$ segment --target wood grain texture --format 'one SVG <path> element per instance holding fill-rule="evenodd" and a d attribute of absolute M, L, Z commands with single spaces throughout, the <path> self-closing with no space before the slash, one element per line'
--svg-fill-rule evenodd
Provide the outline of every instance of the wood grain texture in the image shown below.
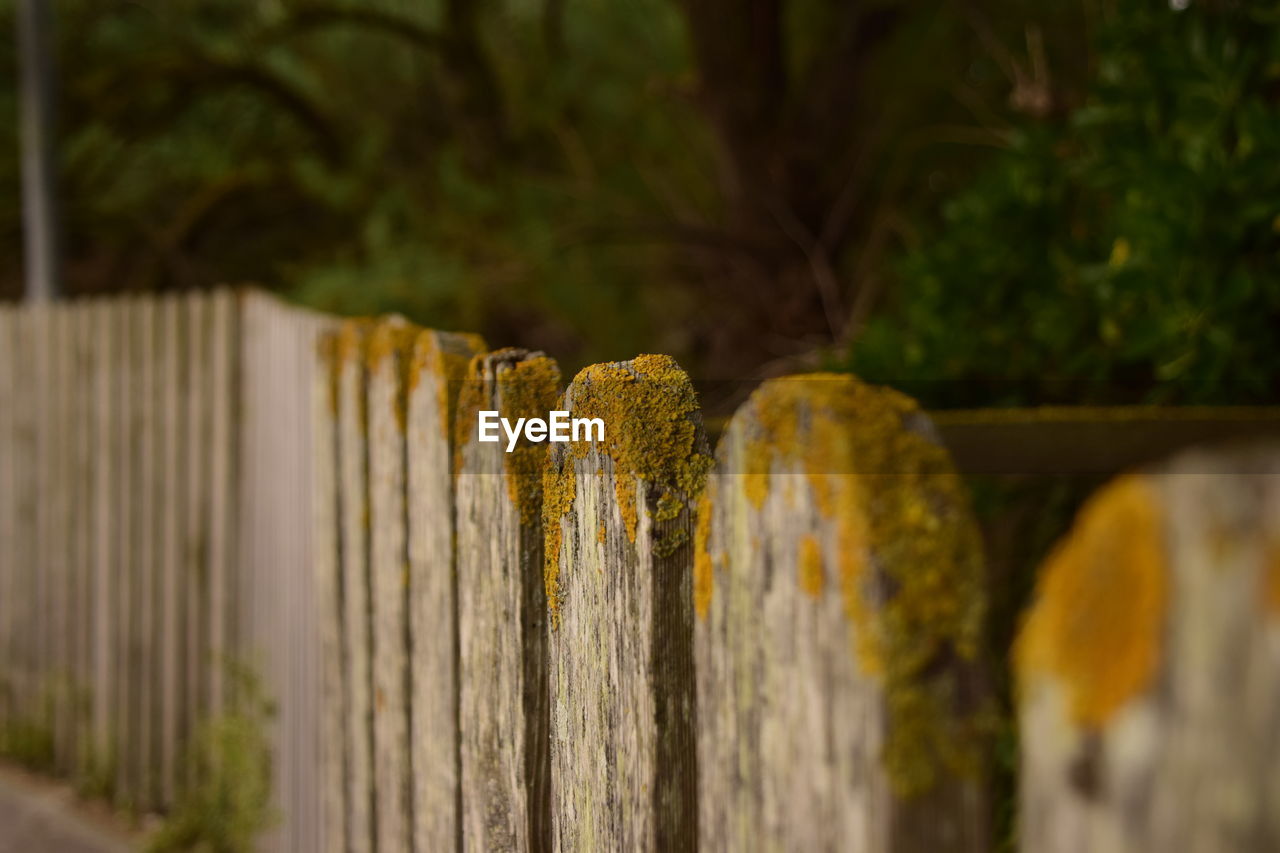
<path fill-rule="evenodd" d="M 18 534 L 17 437 L 18 420 L 16 411 L 18 375 L 17 327 L 20 321 L 17 309 L 0 304 L 0 726 L 10 726 L 16 718 L 15 694 L 17 689 L 16 665 L 18 581 L 20 566 L 16 539 Z"/>
<path fill-rule="evenodd" d="M 23 309 L 15 329 L 16 362 L 24 373 L 29 371 L 33 381 L 18 383 L 15 389 L 15 438 L 17 442 L 13 459 L 18 530 L 14 542 L 16 563 L 23 567 L 16 579 L 16 595 L 19 601 L 28 602 L 15 613 L 15 680 L 14 701 L 15 713 L 28 717 L 38 712 L 38 686 L 36 682 L 37 650 L 36 630 L 40 619 L 35 568 L 39 559 L 39 528 L 40 514 L 38 509 L 39 457 L 38 422 L 39 406 L 36 323 L 32 311 Z"/>
<path fill-rule="evenodd" d="M 209 376 L 210 424 L 208 488 L 209 504 L 208 537 L 208 664 L 206 670 L 208 685 L 208 712 L 212 717 L 224 713 L 230 701 L 226 675 L 227 662 L 234 648 L 235 614 L 231 605 L 237 592 L 235 585 L 235 565 L 237 558 L 237 503 L 241 460 L 238 414 L 241 383 L 241 308 L 239 295 L 233 290 L 216 290 L 209 295 Z"/>
<path fill-rule="evenodd" d="M 366 401 L 365 332 L 363 324 L 350 320 L 340 330 L 338 340 L 338 406 L 339 488 L 343 496 L 340 524 L 342 541 L 341 562 L 343 593 L 343 647 L 345 651 L 347 696 L 346 732 L 344 740 L 347 787 L 347 845 L 352 853 L 374 850 L 374 809 L 376 794 L 373 767 L 373 691 L 368 540 L 368 502 Z"/>
<path fill-rule="evenodd" d="M 405 428 L 407 437 L 408 603 L 410 658 L 410 719 L 414 850 L 420 853 L 457 848 L 460 836 L 459 807 L 457 586 L 454 547 L 451 425 L 461 379 L 470 358 L 486 346 L 477 336 L 418 330 L 409 342 L 410 356 L 406 371 Z"/>
<path fill-rule="evenodd" d="M 270 700 L 275 712 L 267 727 L 271 756 L 272 803 L 280 818 L 257 839 L 262 848 L 277 850 L 315 850 L 323 848 L 318 757 L 320 688 L 318 648 L 320 643 L 315 597 L 311 474 L 315 456 L 311 441 L 312 391 L 318 366 L 315 354 L 316 340 L 326 321 L 319 316 L 290 306 L 266 294 L 247 291 L 240 295 L 242 332 L 240 355 L 243 365 L 239 395 L 238 444 L 243 462 L 239 477 L 237 577 L 231 604 L 237 618 L 236 659 L 261 677 L 262 698 Z"/>
<path fill-rule="evenodd" d="M 108 781 L 114 758 L 112 728 L 116 701 L 115 658 L 112 652 L 116 629 L 116 607 L 119 566 L 116 541 L 115 504 L 120 462 L 116 454 L 119 426 L 118 361 L 123 342 L 115 305 L 106 299 L 94 303 L 91 330 L 94 341 L 92 370 L 95 374 L 92 424 L 93 490 L 91 502 L 92 644 L 92 727 L 89 774 L 101 785 Z"/>
<path fill-rule="evenodd" d="M 182 615 L 183 647 L 182 669 L 184 692 L 181 735 L 184 757 L 189 754 L 199 725 L 206 719 L 209 708 L 209 685 L 207 675 L 211 662 L 209 639 L 210 614 L 209 605 L 211 496 L 213 467 L 211 461 L 213 454 L 210 421 L 216 407 L 212 399 L 210 334 L 211 330 L 210 299 L 206 293 L 188 294 L 184 301 L 185 319 L 182 341 L 184 369 L 182 380 L 185 433 L 183 440 L 187 476 L 185 491 L 181 573 L 184 596 Z M 179 781 L 179 790 L 189 790 L 198 782 L 195 762 L 184 760 Z"/>
<path fill-rule="evenodd" d="M 336 358 L 336 332 L 325 331 L 318 342 L 319 369 L 313 379 L 313 514 L 315 537 L 314 577 L 317 596 L 321 666 L 320 738 L 318 744 L 320 767 L 320 803 L 325 852 L 337 853 L 346 849 L 346 774 L 343 732 L 347 711 L 343 639 L 343 606 L 340 555 L 342 541 L 339 527 L 341 496 L 337 482 L 338 450 L 338 366 Z"/>
<path fill-rule="evenodd" d="M 119 405 L 115 411 L 114 450 L 117 477 L 113 490 L 115 505 L 115 563 L 117 570 L 114 592 L 116 619 L 113 644 L 116 664 L 114 676 L 114 767 L 113 800 L 119 806 L 132 806 L 131 746 L 136 724 L 133 683 L 134 673 L 130 652 L 135 612 L 133 597 L 135 586 L 133 549 L 136 536 L 134 521 L 137 509 L 133 492 L 136 479 L 136 433 L 137 339 L 132 308 L 137 300 L 125 298 L 115 303 L 115 318 L 120 340 L 115 359 L 115 388 Z"/>
<path fill-rule="evenodd" d="M 1100 853 L 1266 852 L 1280 847 L 1280 740 L 1280 521 L 1280 447 L 1271 446 L 1233 451 L 1187 453 L 1156 468 L 1115 480 L 1084 506 L 1072 530 L 1042 567 L 1036 599 L 1017 643 L 1016 662 L 1021 684 L 1021 848 L 1035 853 L 1088 850 Z"/>
<path fill-rule="evenodd" d="M 407 602 L 410 579 L 407 553 L 405 405 L 404 372 L 408 356 L 406 340 L 413 332 L 403 320 L 388 317 L 372 327 L 366 346 L 369 518 L 369 567 L 372 613 L 373 740 L 374 746 L 373 771 L 377 787 L 375 807 L 375 837 L 377 850 L 412 850 L 411 780 L 409 726 L 409 663 Z"/>
<path fill-rule="evenodd" d="M 915 406 L 899 395 L 866 387 L 851 377 L 794 377 L 764 383 L 736 413 L 717 449 L 717 466 L 700 506 L 695 575 L 700 849 L 710 850 L 986 851 L 985 814 L 972 670 L 981 615 L 979 542 L 955 475 Z"/>
<path fill-rule="evenodd" d="M 181 304 L 178 297 L 170 295 L 157 299 L 157 458 L 160 464 L 156 479 L 157 513 L 153 521 L 156 552 L 156 680 L 158 699 L 156 703 L 157 753 L 157 803 L 166 810 L 176 803 L 179 755 L 179 664 L 182 652 L 179 624 L 181 592 L 179 588 L 181 525 L 185 518 L 183 507 L 186 496 L 180 485 L 185 475 L 184 466 L 187 460 L 181 453 L 180 439 L 184 433 L 180 410 L 179 387 L 181 371 Z"/>
<path fill-rule="evenodd" d="M 47 575 L 47 620 L 45 627 L 50 657 L 46 674 L 47 697 L 51 705 L 51 721 L 53 728 L 54 763 L 60 773 L 69 774 L 72 769 L 73 749 L 74 666 L 72 633 L 74 537 L 72 533 L 76 487 L 73 464 L 75 440 L 73 306 L 65 303 L 51 305 L 49 317 L 51 380 L 50 419 L 44 425 L 49 434 L 49 478 L 41 498 L 48 506 L 50 527 L 43 570 Z"/>
<path fill-rule="evenodd" d="M 457 497 L 458 587 L 460 646 L 460 721 L 463 849 L 470 851 L 550 850 L 548 703 L 546 664 L 546 599 L 543 578 L 544 556 L 541 517 L 541 473 L 547 445 L 527 443 L 508 454 L 505 443 L 478 442 L 476 411 L 496 411 L 513 422 L 520 417 L 546 417 L 560 396 L 560 375 L 556 363 L 541 353 L 507 349 L 475 358 L 469 368 L 456 430 L 458 449 Z"/>
<path fill-rule="evenodd" d="M 544 481 L 547 592 L 552 624 L 550 644 L 552 834 L 556 850 L 691 849 L 696 842 L 696 764 L 691 582 L 693 513 L 691 503 L 710 461 L 690 381 L 669 358 L 644 355 L 632 361 L 594 366 L 577 375 L 559 407 L 577 416 L 604 419 L 605 442 L 552 445 Z"/>
<path fill-rule="evenodd" d="M 76 490 L 74 497 L 74 606 L 71 613 L 74 624 L 74 651 L 73 762 L 75 780 L 83 785 L 91 783 L 94 769 L 93 728 L 93 696 L 94 674 L 93 646 L 95 621 L 93 608 L 94 582 L 93 562 L 94 508 L 98 461 L 93 448 L 97 423 L 98 340 L 94 330 L 97 304 L 83 300 L 76 304 L 74 320 L 75 360 L 75 381 L 74 414 L 76 421 L 74 458 Z"/>

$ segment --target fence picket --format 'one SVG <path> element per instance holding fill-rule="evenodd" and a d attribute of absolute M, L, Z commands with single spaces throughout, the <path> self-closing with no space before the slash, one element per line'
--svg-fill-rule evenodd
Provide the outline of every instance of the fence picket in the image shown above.
<path fill-rule="evenodd" d="M 852 377 L 819 376 L 778 379 L 764 383 L 735 415 L 717 450 L 717 470 L 700 505 L 695 578 L 701 849 L 730 850 L 753 846 L 782 849 L 902 851 L 987 850 L 976 659 L 983 610 L 979 540 L 957 477 L 916 406 L 900 394 L 863 385 Z"/>
<path fill-rule="evenodd" d="M 583 370 L 569 387 L 560 406 L 573 416 L 603 419 L 605 443 L 556 444 L 551 450 L 544 485 L 547 593 L 552 627 L 549 637 L 551 716 L 552 836 L 557 849 L 690 849 L 696 842 L 696 766 L 691 587 L 692 503 L 711 464 L 690 379 L 666 356 L 642 356 L 628 362 L 599 365 Z"/>
<path fill-rule="evenodd" d="M 480 443 L 477 438 L 476 411 L 493 410 L 508 418 L 547 417 L 560 396 L 560 372 L 554 361 L 542 354 L 507 348 L 471 361 L 456 429 L 458 464 L 456 506 L 460 651 L 460 728 L 463 848 L 470 851 L 550 849 L 548 703 L 541 473 L 547 445 L 525 445 L 508 454 L 501 443 Z"/>
<path fill-rule="evenodd" d="M 1036 598 L 1014 650 L 1019 681 L 1021 746 L 1020 842 L 1026 853 L 1089 850 L 1135 853 L 1257 853 L 1275 849 L 1280 830 L 1275 794 L 1280 784 L 1280 663 L 1276 642 L 1280 602 L 1280 449 L 1276 445 L 1220 452 L 1191 451 L 1157 467 L 1116 479 L 1085 504 L 1072 528 L 1041 568 Z"/>

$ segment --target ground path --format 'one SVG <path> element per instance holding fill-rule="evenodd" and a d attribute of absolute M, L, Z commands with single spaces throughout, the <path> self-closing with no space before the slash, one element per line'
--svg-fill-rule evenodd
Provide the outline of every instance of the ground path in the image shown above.
<path fill-rule="evenodd" d="M 122 853 L 138 849 L 140 837 L 102 807 L 80 801 L 69 786 L 45 780 L 0 763 L 0 853 Z"/>

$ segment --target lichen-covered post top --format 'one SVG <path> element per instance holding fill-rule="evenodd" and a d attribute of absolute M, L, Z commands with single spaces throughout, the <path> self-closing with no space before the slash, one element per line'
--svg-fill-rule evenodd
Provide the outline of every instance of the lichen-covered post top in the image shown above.
<path fill-rule="evenodd" d="M 542 417 L 555 408 L 561 392 L 561 372 L 555 360 L 540 352 L 533 352 L 518 348 L 504 348 L 490 353 L 479 354 L 471 359 L 459 395 L 458 412 L 454 426 L 455 460 L 455 478 L 462 467 L 462 450 L 477 439 L 477 413 L 495 404 L 501 416 L 515 420 Z M 520 511 L 522 524 L 531 525 L 539 518 L 542 498 L 541 473 L 547 446 L 523 441 L 508 454 L 504 462 L 508 496 Z"/>
<path fill-rule="evenodd" d="M 870 386 L 850 375 L 818 373 L 772 380 L 763 383 L 735 415 L 720 445 L 716 490 L 741 489 L 753 529 L 766 524 L 767 506 L 782 507 L 773 518 L 795 516 L 795 490 L 807 489 L 816 527 L 802 530 L 794 520 L 796 587 L 813 599 L 839 595 L 850 630 L 849 649 L 864 674 L 882 682 L 889 725 L 882 758 L 898 795 L 922 794 L 948 775 L 977 776 L 988 711 L 974 690 L 980 634 L 985 608 L 981 546 L 966 492 L 945 450 L 934 440 L 932 426 L 914 401 L 892 390 Z M 695 607 L 700 619 L 706 619 L 718 586 L 717 574 L 733 572 L 726 547 L 712 528 L 723 518 L 712 509 L 721 496 L 707 493 L 698 519 L 694 585 Z"/>
<path fill-rule="evenodd" d="M 1219 451 L 1191 451 L 1155 468 L 1119 477 L 1084 504 L 1072 529 L 1041 567 L 1035 599 L 1015 646 L 1022 766 L 1021 829 L 1023 849 L 1030 851 L 1249 851 L 1273 850 L 1280 841 L 1280 813 L 1274 803 L 1280 785 L 1280 644 L 1280 448 L 1266 446 Z"/>
<path fill-rule="evenodd" d="M 560 536 L 561 520 L 572 508 L 576 485 L 573 461 L 595 451 L 613 460 L 616 496 L 629 542 L 636 540 L 640 511 L 650 512 L 655 523 L 674 519 L 700 495 L 713 462 L 701 425 L 701 415 L 695 390 L 688 376 L 670 356 L 641 355 L 630 361 L 593 365 L 579 372 L 565 395 L 563 406 L 576 417 L 603 419 L 604 441 L 553 446 L 544 473 L 544 529 L 547 537 L 545 577 L 548 603 L 554 618 L 559 606 Z M 636 480 L 645 481 L 654 500 L 653 507 L 636 507 Z M 654 547 L 670 551 L 688 542 L 662 542 Z"/>

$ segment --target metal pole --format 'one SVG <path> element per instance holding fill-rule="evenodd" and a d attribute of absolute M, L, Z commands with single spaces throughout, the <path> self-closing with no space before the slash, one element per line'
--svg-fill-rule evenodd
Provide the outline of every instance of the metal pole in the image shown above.
<path fill-rule="evenodd" d="M 55 184 L 55 142 L 53 128 L 53 64 L 51 48 L 51 0 L 16 0 L 16 33 L 20 70 L 20 106 L 22 194 L 24 241 L 24 272 L 27 299 L 31 302 L 45 302 L 59 298 L 60 282 Z"/>

